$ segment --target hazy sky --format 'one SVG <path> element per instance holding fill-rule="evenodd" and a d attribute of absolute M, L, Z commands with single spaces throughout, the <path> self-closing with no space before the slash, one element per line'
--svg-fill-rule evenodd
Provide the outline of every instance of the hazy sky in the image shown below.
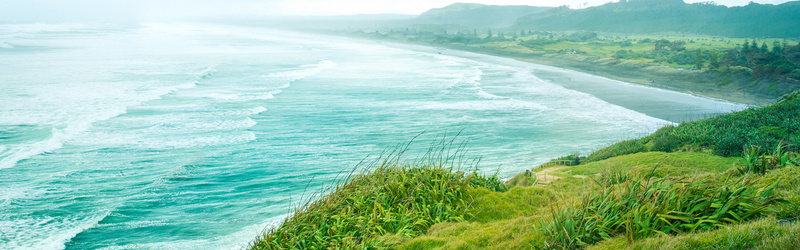
<path fill-rule="evenodd" d="M 455 2 L 473 2 L 497 5 L 557 6 L 568 5 L 573 8 L 598 5 L 612 1 L 608 0 L 467 0 L 460 1 L 452 0 L 0 0 L 0 22 L 43 22 L 66 21 L 150 21 L 193 18 L 216 17 L 247 17 L 305 15 L 337 15 L 386 13 L 417 14 L 429 9 L 445 6 Z M 718 0 L 714 2 L 724 5 L 746 5 L 751 0 Z M 780 4 L 789 0 L 755 0 L 755 2 L 762 3 Z M 703 2 L 708 0 L 686 0 L 686 2 Z"/>

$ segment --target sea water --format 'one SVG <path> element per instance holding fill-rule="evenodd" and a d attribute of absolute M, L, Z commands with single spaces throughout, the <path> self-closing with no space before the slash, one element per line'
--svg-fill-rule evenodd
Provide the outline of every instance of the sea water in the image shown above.
<path fill-rule="evenodd" d="M 481 158 L 480 170 L 506 178 L 555 157 L 578 152 L 584 154 L 617 141 L 641 136 L 674 122 L 742 109 L 746 106 L 608 80 L 561 69 L 521 63 L 493 57 L 424 48 L 412 49 L 372 42 L 251 27 L 176 24 L 108 25 L 65 24 L 59 25 L 32 24 L 28 25 L 0 25 L 0 249 L 186 249 L 226 249 L 243 247 L 265 229 L 278 225 L 307 194 L 333 183 L 337 175 L 354 167 L 362 159 L 420 135 L 412 148 L 427 149 L 428 142 L 444 134 L 469 140 L 467 157 Z M 536 74 L 547 69 L 567 80 L 542 80 Z"/>

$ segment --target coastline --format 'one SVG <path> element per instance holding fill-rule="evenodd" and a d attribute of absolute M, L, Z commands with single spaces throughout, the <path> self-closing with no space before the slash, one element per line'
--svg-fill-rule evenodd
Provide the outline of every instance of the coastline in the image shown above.
<path fill-rule="evenodd" d="M 782 125 L 769 122 L 786 122 L 786 119 L 765 118 L 757 113 L 780 105 L 789 106 L 787 101 L 771 107 L 759 108 L 699 121 L 679 124 L 680 128 L 693 127 L 685 130 L 666 130 L 654 133 L 644 139 L 627 140 L 636 143 L 635 147 L 627 147 L 625 141 L 603 148 L 605 156 L 595 156 L 594 160 L 587 156 L 580 166 L 563 166 L 537 173 L 546 178 L 544 182 L 505 181 L 494 176 L 488 178 L 479 176 L 461 179 L 465 173 L 458 173 L 461 177 L 453 178 L 453 187 L 466 187 L 453 193 L 468 194 L 473 211 L 479 211 L 469 217 L 462 217 L 446 220 L 430 215 L 417 216 L 423 220 L 430 219 L 420 231 L 397 233 L 382 222 L 395 221 L 393 217 L 408 218 L 417 215 L 405 215 L 397 212 L 385 213 L 372 207 L 354 207 L 363 204 L 378 204 L 379 209 L 391 209 L 396 202 L 388 202 L 382 198 L 406 194 L 402 191 L 386 195 L 368 184 L 378 184 L 378 188 L 406 186 L 372 178 L 384 178 L 393 181 L 406 178 L 386 178 L 391 172 L 406 177 L 412 174 L 438 173 L 438 169 L 425 165 L 416 167 L 403 165 L 375 168 L 382 171 L 364 175 L 368 182 L 360 179 L 337 186 L 337 191 L 312 203 L 304 210 L 293 215 L 278 228 L 265 232 L 249 247 L 257 249 L 273 244 L 299 245 L 307 242 L 293 242 L 299 235 L 320 234 L 313 231 L 316 227 L 309 225 L 378 225 L 377 233 L 360 228 L 324 228 L 320 232 L 334 231 L 331 246 L 342 246 L 335 235 L 368 235 L 353 243 L 352 237 L 343 239 L 341 244 L 351 246 L 370 246 L 408 249 L 496 245 L 508 248 L 521 248 L 549 241 L 552 236 L 547 234 L 547 227 L 539 231 L 531 230 L 528 221 L 543 221 L 555 218 L 540 216 L 555 206 L 571 206 L 574 200 L 562 197 L 580 198 L 592 184 L 583 180 L 589 176 L 598 176 L 624 170 L 633 181 L 640 181 L 644 176 L 639 173 L 654 173 L 657 166 L 663 166 L 669 175 L 682 176 L 696 175 L 698 170 L 708 172 L 703 178 L 711 179 L 730 174 L 741 158 L 719 156 L 717 144 L 730 142 L 716 139 L 733 137 L 690 133 L 708 128 L 707 124 L 728 124 L 733 121 L 757 120 L 766 124 L 751 123 L 753 128 L 715 129 L 720 133 L 736 135 Z M 734 90 L 714 91 L 709 88 L 704 96 L 696 88 L 682 89 L 677 87 L 691 84 L 691 82 L 669 85 L 658 84 L 659 80 L 642 83 L 575 69 L 568 65 L 552 66 L 518 58 L 449 47 L 452 51 L 431 44 L 399 43 L 378 39 L 378 44 L 393 48 L 472 59 L 476 58 L 523 64 L 528 63 L 541 66 L 531 68 L 537 78 L 548 80 L 581 77 L 603 78 L 607 81 L 616 81 L 624 85 L 652 88 L 654 93 L 665 93 L 656 89 L 679 93 L 683 96 L 690 96 L 732 103 L 749 103 L 753 105 L 764 105 L 776 102 L 771 98 L 743 92 L 741 97 L 723 94 L 738 93 Z M 773 182 L 771 177 L 760 177 L 757 184 L 748 184 L 748 187 L 760 187 Z M 797 168 L 785 168 L 776 173 L 782 176 L 793 176 Z M 539 177 L 535 170 L 518 174 L 513 178 Z M 633 242 L 611 242 L 617 246 L 624 244 L 640 244 L 653 237 L 646 237 Z M 444 182 L 421 182 L 409 177 L 417 190 L 423 184 Z M 784 185 L 776 192 L 786 192 L 796 185 Z M 701 145 L 687 138 L 705 139 L 708 144 Z M 447 205 L 466 203 L 459 200 L 448 200 Z M 690 78 L 695 72 L 676 72 Z M 365 221 L 361 218 L 381 218 L 380 221 Z M 778 225 L 775 219 L 761 224 Z M 351 203 L 356 197 L 367 202 Z M 743 145 L 734 145 L 732 150 L 740 150 Z M 597 245 L 608 247 L 608 240 Z M 679 81 L 662 75 L 665 80 Z M 722 190 L 728 186 L 713 186 Z M 355 223 L 347 218 L 359 218 Z M 321 247 L 329 241 L 319 241 Z M 352 205 L 354 209 L 340 209 Z M 503 237 L 492 237 L 487 232 Z M 791 108 L 784 108 L 795 115 Z M 559 195 L 563 200 L 553 199 Z M 769 114 L 779 117 L 774 111 Z M 765 145 L 766 149 L 775 145 Z M 475 242 L 488 242 L 480 245 Z M 426 200 L 440 199 L 435 197 Z M 380 234 L 387 231 L 391 234 Z"/>
<path fill-rule="evenodd" d="M 600 75 L 572 69 L 541 64 L 512 57 L 501 56 L 458 49 L 435 47 L 425 44 L 403 43 L 381 40 L 370 40 L 384 46 L 412 51 L 450 56 L 483 62 L 527 69 L 535 79 L 543 81 L 568 89 L 591 95 L 608 103 L 639 112 L 649 116 L 675 123 L 707 118 L 712 115 L 734 112 L 750 107 L 770 104 L 775 101 L 767 99 L 756 102 L 748 98 L 727 98 L 699 95 L 691 91 L 650 84 L 639 84 Z"/>
<path fill-rule="evenodd" d="M 451 50 L 457 51 L 455 56 L 463 56 L 463 52 L 473 53 L 515 60 L 520 62 L 565 69 L 634 84 L 679 92 L 702 97 L 752 106 L 765 106 L 774 104 L 781 95 L 773 94 L 765 94 L 765 90 L 749 88 L 750 82 L 746 79 L 736 79 L 733 83 L 722 86 L 719 85 L 720 77 L 711 72 L 675 69 L 668 66 L 646 65 L 630 62 L 615 62 L 610 58 L 605 58 L 576 54 L 555 54 L 543 52 L 522 52 L 510 50 L 501 50 L 489 48 L 454 44 L 437 44 L 391 39 L 385 39 L 334 34 L 336 36 L 375 41 L 388 46 L 419 51 L 435 51 L 439 48 L 448 49 L 441 54 L 452 54 Z M 559 77 L 541 71 L 537 71 L 539 77 L 544 80 L 555 80 Z"/>

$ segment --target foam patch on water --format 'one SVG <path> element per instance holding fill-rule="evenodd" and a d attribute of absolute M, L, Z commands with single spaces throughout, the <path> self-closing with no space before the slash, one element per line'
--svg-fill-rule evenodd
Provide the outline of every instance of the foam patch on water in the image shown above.
<path fill-rule="evenodd" d="M 44 191 L 40 189 L 33 189 L 29 186 L 26 185 L 22 186 L 16 186 L 10 186 L 0 187 L 0 203 L 1 207 L 6 207 L 10 205 L 14 201 L 32 199 L 41 195 Z"/>
<path fill-rule="evenodd" d="M 218 71 L 214 68 L 210 66 L 196 74 L 198 80 L 206 79 L 210 77 Z"/>
<path fill-rule="evenodd" d="M 258 106 L 253 108 L 238 110 L 230 110 L 222 112 L 220 112 L 219 116 L 234 116 L 238 117 L 245 116 L 249 116 L 258 115 L 263 113 L 268 110 L 268 109 L 262 106 Z"/>
<path fill-rule="evenodd" d="M 236 94 L 231 94 L 215 93 L 211 93 L 213 94 L 204 95 L 204 97 L 205 97 L 222 100 L 235 100 L 240 99 L 238 95 Z"/>
<path fill-rule="evenodd" d="M 463 110 L 486 111 L 504 111 L 527 110 L 539 111 L 548 110 L 548 107 L 535 103 L 510 99 L 504 99 L 502 100 L 485 100 L 469 101 L 447 102 L 433 102 L 414 104 L 418 109 L 439 110 Z"/>
<path fill-rule="evenodd" d="M 84 114 L 80 114 L 66 122 L 65 127 L 61 129 L 57 128 L 52 129 L 50 138 L 46 140 L 27 144 L 16 145 L 0 154 L 0 169 L 9 168 L 15 166 L 18 162 L 43 153 L 52 152 L 62 147 L 64 143 L 79 136 L 83 133 L 91 129 L 94 123 L 111 119 L 127 112 L 127 107 L 137 105 L 143 102 L 161 98 L 166 95 L 176 91 L 194 88 L 197 86 L 197 81 L 194 82 L 165 87 L 158 87 L 147 91 L 136 99 L 123 101 L 109 106 L 97 106 L 81 107 L 88 110 Z M 207 69 L 199 73 L 198 77 L 202 77 L 209 74 Z M 14 120 L 24 120 L 21 117 Z"/>
<path fill-rule="evenodd" d="M 181 149 L 200 148 L 216 146 L 222 146 L 243 144 L 257 140 L 257 138 L 254 132 L 248 131 L 244 131 L 242 132 L 229 132 L 223 135 L 219 134 L 211 135 L 197 135 L 175 136 L 178 139 L 168 140 L 164 140 L 157 138 L 140 141 L 141 142 L 129 146 L 135 146 L 140 148 L 165 150 L 170 149 Z M 180 138 L 182 137 L 191 137 L 189 138 Z"/>
<path fill-rule="evenodd" d="M 95 214 L 80 214 L 67 218 L 60 218 L 44 217 L 35 219 L 31 218 L 4 220 L 0 220 L 0 232 L 4 236 L 11 236 L 9 241 L 0 241 L 0 249 L 64 249 L 67 242 L 85 230 L 95 227 L 101 221 L 111 213 L 106 210 Z M 20 228 L 28 228 L 33 226 L 37 230 L 20 230 Z M 2 231 L 9 230 L 6 232 Z"/>
<path fill-rule="evenodd" d="M 227 131 L 250 128 L 258 124 L 248 116 L 243 119 L 237 120 L 215 120 L 200 122 L 162 122 L 152 128 L 157 131 L 164 130 L 168 133 L 173 132 L 188 133 L 192 133 L 216 131 Z"/>
<path fill-rule="evenodd" d="M 477 91 L 476 95 L 479 97 L 486 99 L 510 99 L 512 98 L 500 96 L 488 93 L 481 88 L 478 88 Z"/>
<path fill-rule="evenodd" d="M 279 87 L 279 89 L 288 88 L 290 84 L 294 82 L 320 73 L 324 70 L 333 68 L 339 65 L 331 61 L 325 60 L 321 60 L 320 62 L 313 64 L 309 64 L 300 66 L 300 69 L 280 72 L 272 73 L 265 76 L 267 78 L 273 79 L 277 79 L 285 83 L 283 86 Z"/>
<path fill-rule="evenodd" d="M 91 24 L 74 23 L 52 24 L 35 23 L 33 24 L 0 24 L 0 32 L 7 33 L 31 33 L 54 32 L 83 31 L 96 30 L 104 27 L 103 25 Z"/>
<path fill-rule="evenodd" d="M 552 97 L 555 105 L 551 105 L 556 113 L 561 115 L 554 116 L 561 120 L 567 119 L 578 120 L 588 120 L 597 123 L 621 126 L 629 126 L 632 124 L 641 124 L 647 127 L 648 132 L 664 125 L 669 125 L 674 123 L 660 119 L 616 105 L 604 101 L 590 94 L 568 89 L 548 82 L 540 79 L 526 70 L 520 70 L 514 77 L 519 81 L 530 83 L 522 90 Z"/>
<path fill-rule="evenodd" d="M 320 73 L 325 70 L 334 68 L 339 65 L 335 63 L 327 60 L 321 60 L 320 62 L 313 64 L 308 64 L 300 66 L 299 69 L 272 73 L 264 76 L 268 81 L 276 81 L 283 84 L 278 87 L 264 94 L 259 98 L 250 98 L 250 100 L 257 99 L 273 99 L 275 95 L 282 93 L 283 90 L 290 87 L 292 83 Z"/>
<path fill-rule="evenodd" d="M 453 82 L 446 88 L 453 88 L 474 87 L 479 84 L 480 79 L 481 80 L 484 73 L 480 67 L 474 66 L 468 70 L 462 71 L 462 73 L 457 74 L 455 78 L 451 81 Z"/>

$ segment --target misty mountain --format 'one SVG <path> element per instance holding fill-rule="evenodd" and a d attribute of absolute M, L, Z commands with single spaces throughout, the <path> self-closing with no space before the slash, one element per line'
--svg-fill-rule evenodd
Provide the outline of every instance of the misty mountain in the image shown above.
<path fill-rule="evenodd" d="M 514 28 L 526 28 L 540 30 L 565 31 L 597 31 L 623 33 L 639 33 L 678 32 L 736 37 L 800 37 L 800 2 L 794 1 L 778 5 L 750 3 L 749 5 L 738 7 L 729 7 L 717 5 L 712 2 L 688 4 L 680 0 L 622 0 L 618 2 L 578 10 L 561 7 L 523 17 L 514 24 Z"/>
<path fill-rule="evenodd" d="M 457 25 L 466 27 L 485 28 L 494 28 L 507 27 L 513 24 L 518 19 L 525 16 L 534 16 L 545 11 L 553 9 L 552 7 L 514 6 L 502 6 L 488 5 L 469 3 L 456 3 L 442 8 L 435 8 L 427 11 L 421 14 L 416 18 L 409 20 L 410 23 L 419 24 L 430 24 Z"/>

